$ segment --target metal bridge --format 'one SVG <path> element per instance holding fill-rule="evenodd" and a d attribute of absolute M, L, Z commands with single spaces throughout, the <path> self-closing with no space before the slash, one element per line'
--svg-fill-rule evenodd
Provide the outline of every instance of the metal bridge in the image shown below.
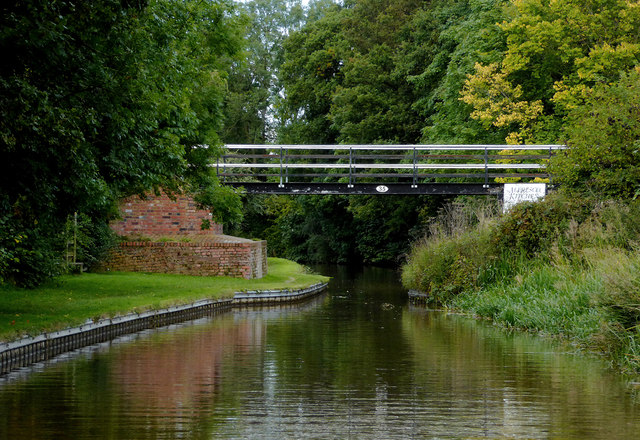
<path fill-rule="evenodd" d="M 218 177 L 224 184 L 236 187 L 244 187 L 247 193 L 290 194 L 384 194 L 477 195 L 502 194 L 503 184 L 498 179 L 514 180 L 529 182 L 536 178 L 550 178 L 545 168 L 550 158 L 558 151 L 567 148 L 563 145 L 270 145 L 228 144 L 226 153 L 220 157 L 215 165 Z"/>

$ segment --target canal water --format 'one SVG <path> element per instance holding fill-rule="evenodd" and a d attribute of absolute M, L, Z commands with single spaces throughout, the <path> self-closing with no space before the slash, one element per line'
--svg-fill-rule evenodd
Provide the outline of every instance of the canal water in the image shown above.
<path fill-rule="evenodd" d="M 393 270 L 332 268 L 321 269 L 334 278 L 327 293 L 301 305 L 241 310 L 164 329 L 148 331 L 72 353 L 64 357 L 0 378 L 0 439 L 8 439 L 516 439 L 640 439 L 640 406 L 623 382 L 599 361 L 571 353 L 567 348 L 527 335 L 506 333 L 484 322 L 409 305 Z"/>

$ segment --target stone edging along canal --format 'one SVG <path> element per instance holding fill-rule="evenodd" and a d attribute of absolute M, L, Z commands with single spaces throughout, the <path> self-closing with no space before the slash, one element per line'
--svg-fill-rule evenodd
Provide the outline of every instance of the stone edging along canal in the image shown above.
<path fill-rule="evenodd" d="M 326 289 L 328 283 L 318 283 L 306 288 L 295 290 L 273 290 L 237 292 L 232 299 L 216 300 L 202 300 L 190 304 L 126 315 L 87 323 L 81 326 L 50 333 L 45 333 L 32 338 L 26 338 L 8 343 L 0 343 L 0 376 L 8 373 L 13 370 L 47 360 L 64 353 L 87 346 L 107 341 L 123 335 L 148 329 L 161 327 L 206 316 L 211 316 L 243 305 L 260 305 L 293 302 L 315 295 Z"/>

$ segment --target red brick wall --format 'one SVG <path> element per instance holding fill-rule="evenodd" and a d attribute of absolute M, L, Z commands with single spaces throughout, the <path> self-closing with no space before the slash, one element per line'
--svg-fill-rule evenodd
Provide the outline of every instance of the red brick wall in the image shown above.
<path fill-rule="evenodd" d="M 192 198 L 185 196 L 176 196 L 176 200 L 172 200 L 164 194 L 160 196 L 149 195 L 145 201 L 136 196 L 124 200 L 120 206 L 122 220 L 112 223 L 112 228 L 119 236 L 141 236 L 150 237 L 180 235 L 205 235 L 222 234 L 222 225 L 213 223 L 211 213 L 204 210 L 197 209 L 196 204 Z M 210 220 L 212 228 L 205 230 L 201 229 L 202 219 Z"/>
<path fill-rule="evenodd" d="M 111 256 L 97 269 L 104 271 L 123 271 L 165 273 L 173 273 L 208 276 L 225 276 L 240 277 L 248 279 L 259 278 L 267 274 L 267 252 L 266 241 L 256 241 L 234 238 L 228 238 L 222 241 L 176 242 L 122 242 L 111 251 Z"/>
<path fill-rule="evenodd" d="M 211 221 L 212 217 L 211 213 L 197 208 L 192 198 L 185 196 L 177 196 L 175 201 L 165 195 L 159 196 L 149 195 L 146 200 L 135 197 L 125 199 L 120 206 L 122 219 L 110 225 L 119 236 L 152 238 L 150 241 L 132 241 L 122 242 L 113 249 L 109 257 L 96 269 L 104 271 L 126 271 L 160 273 L 174 273 L 211 276 L 227 276 L 247 278 L 260 278 L 267 274 L 267 247 L 265 241 L 255 241 L 222 235 L 222 225 L 211 223 L 211 229 L 201 230 L 202 219 Z M 170 241 L 161 241 L 159 237 L 169 237 Z"/>

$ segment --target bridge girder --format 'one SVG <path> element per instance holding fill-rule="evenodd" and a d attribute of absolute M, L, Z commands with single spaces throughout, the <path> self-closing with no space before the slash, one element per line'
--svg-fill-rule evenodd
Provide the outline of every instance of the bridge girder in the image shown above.
<path fill-rule="evenodd" d="M 480 183 L 420 183 L 415 185 L 407 183 L 355 183 L 351 185 L 346 183 L 286 183 L 280 184 L 276 182 L 271 183 L 259 182 L 225 182 L 225 185 L 236 187 L 243 187 L 247 194 L 278 194 L 301 195 L 313 194 L 320 195 L 497 195 L 502 194 L 503 185 L 499 183 L 484 184 Z"/>

